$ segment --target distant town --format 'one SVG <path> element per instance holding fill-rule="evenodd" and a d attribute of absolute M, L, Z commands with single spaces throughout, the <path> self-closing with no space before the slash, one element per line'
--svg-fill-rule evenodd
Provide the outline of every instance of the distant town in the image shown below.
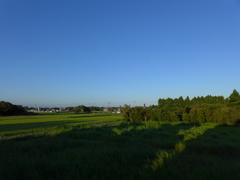
<path fill-rule="evenodd" d="M 88 107 L 81 105 L 83 106 L 71 107 L 62 108 L 64 107 L 32 107 L 24 106 L 24 109 L 28 111 L 29 112 L 43 112 L 54 113 L 67 112 L 71 112 L 88 113 L 93 112 L 91 113 L 102 112 L 108 112 L 117 113 L 121 113 L 121 106 L 119 107 L 96 107 L 92 106 Z"/>

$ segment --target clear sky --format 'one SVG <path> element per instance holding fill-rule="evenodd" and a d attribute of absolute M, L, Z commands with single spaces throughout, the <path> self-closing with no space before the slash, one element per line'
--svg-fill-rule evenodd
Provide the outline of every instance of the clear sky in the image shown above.
<path fill-rule="evenodd" d="M 88 105 L 107 106 L 109 101 L 111 106 L 117 106 L 125 104 L 134 105 L 150 104 L 157 104 L 158 98 L 176 98 L 180 96 L 187 97 L 214 95 L 222 95 L 227 98 L 234 89 L 240 90 L 240 0 L 234 0 L 20 0 L 0 0 L 0 100 L 22 105 L 35 106 L 73 106 L 81 104 Z"/>

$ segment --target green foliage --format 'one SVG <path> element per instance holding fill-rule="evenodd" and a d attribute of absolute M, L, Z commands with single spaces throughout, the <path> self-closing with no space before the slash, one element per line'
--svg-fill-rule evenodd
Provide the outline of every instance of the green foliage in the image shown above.
<path fill-rule="evenodd" d="M 121 111 L 122 117 L 123 115 L 123 120 L 128 121 L 130 121 L 130 116 L 129 112 L 130 106 L 129 106 L 126 104 L 124 104 L 124 106 Z"/>
<path fill-rule="evenodd" d="M 213 110 L 209 109 L 206 109 L 205 112 L 206 121 L 209 122 L 214 122 L 213 115 Z"/>
<path fill-rule="evenodd" d="M 174 122 L 180 121 L 180 119 L 176 112 L 173 112 L 173 111 L 169 113 L 170 118 L 171 120 L 169 121 Z"/>
<path fill-rule="evenodd" d="M 158 121 L 166 122 L 170 120 L 170 117 L 168 111 L 164 110 L 165 109 L 160 109 L 158 115 Z"/>
<path fill-rule="evenodd" d="M 66 106 L 65 111 L 74 111 L 74 107 L 67 107 Z"/>
<path fill-rule="evenodd" d="M 206 118 L 205 114 L 206 110 L 204 109 L 197 109 L 196 116 L 196 121 L 200 123 L 205 123 L 206 122 Z"/>
<path fill-rule="evenodd" d="M 73 109 L 76 113 L 87 113 L 91 112 L 90 108 L 82 105 L 78 106 Z"/>
<path fill-rule="evenodd" d="M 157 112 L 158 114 L 158 107 L 156 106 L 153 106 L 153 105 L 146 108 L 145 118 L 144 116 L 145 120 L 150 121 L 158 121 Z"/>
<path fill-rule="evenodd" d="M 151 120 L 149 121 L 174 122 L 180 121 L 191 122 L 196 122 L 200 123 L 211 122 L 220 123 L 225 124 L 223 123 L 233 124 L 240 123 L 240 96 L 238 92 L 234 90 L 230 97 L 225 99 L 223 96 L 214 96 L 208 95 L 205 97 L 201 96 L 195 97 L 191 99 L 188 96 L 184 99 L 181 95 L 179 98 L 171 99 L 172 98 L 162 99 L 160 98 L 158 101 L 158 106 L 150 106 L 145 109 L 139 107 L 135 108 L 125 107 L 123 115 L 124 119 L 131 122 L 137 122 Z"/>
<path fill-rule="evenodd" d="M 237 102 L 235 101 L 240 101 L 240 94 L 239 93 L 235 88 L 231 94 L 230 93 L 229 99 L 230 103 Z"/>
<path fill-rule="evenodd" d="M 2 101 L 0 101 L 0 116 L 8 116 L 21 115 L 26 114 L 26 113 L 25 109 L 21 106 L 17 105 L 14 105 L 8 102 Z"/>
<path fill-rule="evenodd" d="M 184 113 L 182 116 L 182 121 L 186 122 L 190 122 L 191 121 L 190 117 L 188 113 Z"/>
<path fill-rule="evenodd" d="M 229 102 L 229 106 L 237 109 L 240 110 L 240 100 L 236 100 L 238 101 L 234 101 L 230 103 Z"/>
<path fill-rule="evenodd" d="M 146 110 L 141 107 L 133 107 L 135 108 L 130 108 L 129 111 L 129 118 L 130 122 L 139 122 L 148 120 L 145 118 L 147 118 L 146 114 Z"/>
<path fill-rule="evenodd" d="M 112 129 L 112 130 L 115 134 L 120 135 L 122 134 L 122 131 L 120 129 L 116 128 Z"/>

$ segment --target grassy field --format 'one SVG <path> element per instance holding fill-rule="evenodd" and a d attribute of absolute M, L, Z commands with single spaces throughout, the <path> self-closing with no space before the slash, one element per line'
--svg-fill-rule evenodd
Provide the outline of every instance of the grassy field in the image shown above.
<path fill-rule="evenodd" d="M 120 116 L 80 115 L 63 114 L 61 115 L 47 115 L 31 119 L 31 117 L 0 117 L 1 133 L 15 134 L 17 132 L 40 132 L 41 129 L 43 133 L 25 137 L 15 137 L 0 140 L 0 175 L 1 179 L 38 179 L 162 179 L 220 179 L 240 179 L 240 127 L 207 123 L 202 125 L 194 123 L 185 123 L 181 122 L 175 123 L 146 122 L 138 123 L 131 123 L 121 122 L 114 124 L 95 126 L 93 125 L 108 122 L 120 120 Z M 19 124 L 28 124 L 27 128 Z M 21 131 L 21 126 L 26 128 Z"/>
<path fill-rule="evenodd" d="M 29 116 L 16 116 L 10 117 L 6 116 L 4 117 L 0 117 L 0 137 L 5 136 L 17 134 L 29 133 L 38 132 L 44 132 L 48 129 L 52 127 L 59 126 L 70 126 L 85 125 L 89 125 L 107 122 L 118 121 L 122 119 L 120 115 L 99 113 L 85 114 L 63 113 L 42 113 L 41 115 Z"/>

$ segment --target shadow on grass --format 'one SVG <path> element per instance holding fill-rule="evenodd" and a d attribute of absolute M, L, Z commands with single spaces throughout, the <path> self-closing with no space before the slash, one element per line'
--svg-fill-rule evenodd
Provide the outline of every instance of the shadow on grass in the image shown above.
<path fill-rule="evenodd" d="M 227 142 L 235 136 L 235 143 L 238 143 L 238 135 L 239 129 L 234 129 L 234 133 L 230 132 L 223 127 L 204 127 L 198 124 L 184 123 L 172 125 L 173 124 L 145 123 L 124 123 L 117 126 L 88 127 L 77 126 L 66 132 L 62 126 L 63 132 L 57 135 L 45 136 L 37 139 L 25 138 L 23 142 L 18 139 L 0 141 L 0 176 L 4 179 L 15 179 L 20 176 L 24 179 L 160 179 L 224 179 L 224 177 L 229 177 L 233 179 L 237 177 L 236 171 L 239 167 L 239 147 Z M 218 143 L 214 146 L 211 137 Z M 8 168 L 13 162 L 15 167 Z M 233 145 L 230 155 L 229 147 Z M 225 142 L 222 137 L 227 138 Z M 219 152 L 217 147 L 221 147 Z M 226 171 L 226 165 L 229 167 Z"/>
<path fill-rule="evenodd" d="M 29 179 L 33 178 L 46 179 L 56 178 L 61 179 L 73 178 L 92 179 L 122 179 L 122 177 L 135 178 L 141 178 L 140 172 L 144 164 L 148 163 L 149 159 L 154 159 L 156 152 L 160 149 L 168 150 L 174 148 L 175 143 L 183 138 L 175 133 L 179 130 L 170 125 L 164 124 L 160 127 L 156 127 L 155 129 L 151 129 L 140 123 L 134 124 L 115 126 L 111 126 L 83 128 L 79 126 L 69 131 L 53 136 L 47 136 L 36 139 L 28 137 L 17 139 L 5 140 L 1 141 L 0 158 L 1 164 L 10 164 L 14 162 L 15 168 L 0 167 L 0 176 L 9 179 L 13 179 L 20 176 Z M 180 127 L 183 128 L 191 128 L 191 125 Z M 49 124 L 41 123 L 42 127 Z"/>
<path fill-rule="evenodd" d="M 155 158 L 150 161 L 150 163 L 146 164 L 148 170 L 145 177 L 171 179 L 212 179 L 217 179 L 215 180 L 224 179 L 240 179 L 240 175 L 239 171 L 240 165 L 240 128 L 236 126 L 222 125 L 217 125 L 214 127 L 208 127 L 203 124 L 202 126 L 198 127 L 194 127 L 188 130 L 183 131 L 179 131 L 178 135 L 179 134 L 183 135 L 183 139 L 176 144 L 174 149 L 167 154 L 161 150 L 157 153 Z"/>
<path fill-rule="evenodd" d="M 12 131 L 23 130 L 31 129 L 42 128 L 47 128 L 55 126 L 59 126 L 73 123 L 74 124 L 78 123 L 78 121 L 72 120 L 74 121 L 68 120 L 64 120 L 66 121 L 54 121 L 40 122 L 26 123 L 10 124 L 4 124 L 0 125 L 0 132 Z M 79 121 L 79 123 L 82 123 L 87 122 L 89 121 Z"/>

